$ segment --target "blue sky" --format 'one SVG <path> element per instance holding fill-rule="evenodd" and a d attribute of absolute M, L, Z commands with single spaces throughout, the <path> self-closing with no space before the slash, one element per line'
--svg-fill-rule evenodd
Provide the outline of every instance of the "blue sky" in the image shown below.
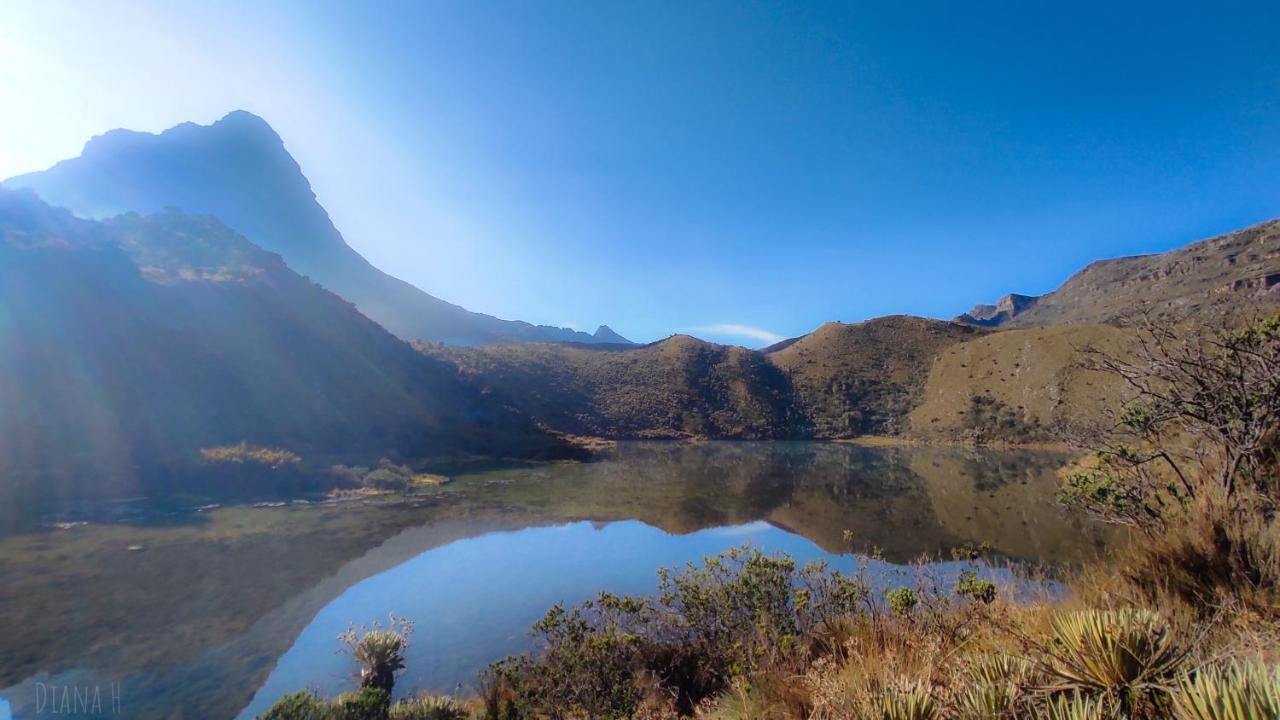
<path fill-rule="evenodd" d="M 1165 249 L 1280 215 L 1280 12 L 1275 3 L 760 3 L 742 2 L 68 3 L 10 0 L 0 5 L 0 177 L 38 169 L 77 152 L 88 137 L 114 127 L 156 131 L 186 120 L 206 123 L 237 107 L 262 115 L 280 132 L 350 244 L 381 267 L 447 300 L 498 316 L 591 329 L 602 322 L 639 341 L 681 332 L 753 346 L 806 332 L 822 322 L 905 312 L 946 318 L 1010 291 L 1041 294 L 1094 258 Z"/>

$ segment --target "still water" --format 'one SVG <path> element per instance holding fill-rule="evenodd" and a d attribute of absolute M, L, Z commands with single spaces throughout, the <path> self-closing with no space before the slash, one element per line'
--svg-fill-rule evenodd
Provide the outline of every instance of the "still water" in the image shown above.
<path fill-rule="evenodd" d="M 0 539 L 0 609 L 7 632 L 0 636 L 0 705 L 19 719 L 47 715 L 64 688 L 101 695 L 105 713 L 63 712 L 63 716 L 102 717 L 117 703 L 125 717 L 253 718 L 283 694 L 306 687 L 331 694 L 353 687 L 351 659 L 336 653 L 340 631 L 394 614 L 414 620 L 416 629 L 399 690 L 469 691 L 488 662 L 531 648 L 526 631 L 552 604 L 580 602 L 602 590 L 647 594 L 656 587 L 655 569 L 701 558 L 745 543 L 850 570 L 861 560 L 884 585 L 904 582 L 906 562 L 925 554 L 938 557 L 965 543 L 987 542 L 1004 562 L 984 571 L 1008 579 L 1004 563 L 1062 565 L 1094 555 L 1103 540 L 1098 530 L 1061 510 L 1053 501 L 1054 474 L 1065 458 L 1051 453 L 924 448 L 875 449 L 817 443 L 716 443 L 690 445 L 623 443 L 596 462 L 547 464 L 465 475 L 422 497 L 156 513 L 16 533 Z M 855 550 L 881 549 L 883 563 L 852 556 L 843 531 L 853 532 Z M 924 570 L 944 579 L 959 570 L 953 562 L 936 562 Z"/>

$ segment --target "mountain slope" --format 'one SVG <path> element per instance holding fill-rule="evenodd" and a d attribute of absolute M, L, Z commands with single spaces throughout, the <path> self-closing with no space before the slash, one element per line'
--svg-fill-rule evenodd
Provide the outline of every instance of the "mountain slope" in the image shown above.
<path fill-rule="evenodd" d="M 649 345 L 634 348 L 535 344 L 493 346 L 478 348 L 417 345 L 420 351 L 458 366 L 462 375 L 480 391 L 500 397 L 548 427 L 565 433 L 615 438 L 783 438 L 798 432 L 791 414 L 791 393 L 784 376 L 758 353 L 743 348 L 714 344 L 679 334 Z"/>
<path fill-rule="evenodd" d="M 1280 220 L 1275 220 L 1160 254 L 1097 261 L 1071 277 L 1059 289 L 1040 297 L 1009 295 L 997 307 L 980 305 L 956 320 L 991 327 L 1034 327 L 1073 323 L 1100 323 L 1123 324 L 1146 312 L 1175 321 L 1190 320 L 1213 322 L 1245 314 L 1280 310 Z"/>
<path fill-rule="evenodd" d="M 154 213 L 172 207 L 193 213 L 214 215 L 261 247 L 284 256 L 290 267 L 354 303 L 362 312 L 402 338 L 470 344 L 505 342 L 598 342 L 592 335 L 565 329 L 504 320 L 466 310 L 439 299 L 377 269 L 349 246 L 315 198 L 309 183 L 275 131 L 259 117 L 237 110 L 209 126 L 184 123 L 157 135 L 118 130 L 90 139 L 79 157 L 61 162 L 45 171 L 12 178 L 4 182 L 9 188 L 30 188 L 52 205 L 65 207 L 84 217 L 103 218 L 126 212 Z M 606 342 L 618 342 L 621 338 L 613 335 Z"/>
<path fill-rule="evenodd" d="M 889 316 L 855 324 L 827 323 L 810 334 L 764 349 L 769 361 L 786 372 L 793 385 L 798 412 L 810 420 L 815 438 L 844 438 L 868 434 L 897 434 L 905 430 L 905 416 L 917 403 L 934 357 L 945 347 L 982 333 L 971 326 L 907 316 Z"/>
<path fill-rule="evenodd" d="M 214 219 L 172 211 L 154 216 L 124 215 L 105 222 L 81 220 L 26 193 L 0 190 L 0 476 L 9 484 L 68 494 L 132 492 L 156 484 L 171 488 L 185 469 L 198 464 L 201 448 L 242 442 L 286 448 L 309 461 L 368 460 L 384 455 L 418 458 L 466 453 L 529 456 L 557 452 L 559 444 L 524 419 L 461 384 L 453 368 L 421 356 L 340 298 L 297 275 L 276 255 L 261 250 Z"/>
<path fill-rule="evenodd" d="M 1053 440 L 1060 430 L 1079 424 L 1103 419 L 1108 408 L 1114 409 L 1127 393 L 1122 381 L 1112 376 L 1082 368 L 1083 349 L 1092 348 L 1120 356 L 1130 352 L 1129 335 L 1115 326 L 1079 323 L 1070 325 L 989 332 L 942 349 L 928 370 L 919 403 L 908 415 L 909 434 L 933 440 L 991 442 L 1029 442 Z"/>
<path fill-rule="evenodd" d="M 873 433 L 896 434 L 906 429 L 906 415 L 918 401 L 933 359 L 941 348 L 984 332 L 968 326 L 913 317 L 889 317 L 857 324 L 830 323 L 810 334 L 761 351 L 718 345 L 680 334 L 641 348 L 527 344 L 466 349 L 419 344 L 420 351 L 457 365 L 464 376 L 481 391 L 499 396 L 550 428 L 566 433 L 614 438 L 844 438 Z"/>

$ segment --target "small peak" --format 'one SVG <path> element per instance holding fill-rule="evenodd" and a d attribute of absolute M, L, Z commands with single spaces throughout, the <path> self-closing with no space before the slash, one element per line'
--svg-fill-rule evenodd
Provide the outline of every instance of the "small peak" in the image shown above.
<path fill-rule="evenodd" d="M 961 323 L 983 327 L 997 327 L 1007 322 L 1032 307 L 1040 300 L 1040 296 L 1029 296 L 1015 293 L 1011 293 L 1001 298 L 995 305 L 977 305 L 968 312 L 956 317 L 953 321 Z"/>
<path fill-rule="evenodd" d="M 213 128 L 219 128 L 240 133 L 259 135 L 279 140 L 279 136 L 267 121 L 258 115 L 242 109 L 238 109 L 230 112 L 208 127 Z"/>
<path fill-rule="evenodd" d="M 654 346 L 677 348 L 685 348 L 709 345 L 712 343 L 690 335 L 681 333 L 677 333 L 651 344 Z"/>
<path fill-rule="evenodd" d="M 270 128 L 270 125 L 261 117 L 244 109 L 237 109 L 228 113 L 213 124 L 227 124 L 247 126 L 256 126 Z"/>
<path fill-rule="evenodd" d="M 606 325 L 600 325 L 592 336 L 596 341 L 604 343 L 609 343 L 632 344 L 631 341 L 622 336 Z"/>
<path fill-rule="evenodd" d="M 181 143 L 216 130 L 221 137 L 231 137 L 240 142 L 247 138 L 271 145 L 283 145 L 282 139 L 263 118 L 245 110 L 234 110 L 207 126 L 191 122 L 184 122 L 158 133 L 144 132 L 125 129 L 114 129 L 93 137 L 85 145 L 81 155 L 101 157 L 129 151 L 149 145 L 157 140 Z"/>

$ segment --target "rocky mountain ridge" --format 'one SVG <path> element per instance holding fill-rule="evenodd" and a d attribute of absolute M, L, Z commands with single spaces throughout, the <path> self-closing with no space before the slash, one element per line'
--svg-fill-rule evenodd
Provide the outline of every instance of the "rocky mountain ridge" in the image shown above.
<path fill-rule="evenodd" d="M 154 213 L 173 207 L 190 213 L 213 215 L 266 250 L 281 254 L 290 267 L 355 304 L 365 314 L 404 340 L 423 340 L 472 345 L 506 342 L 629 342 L 610 330 L 602 339 L 569 329 L 499 319 L 450 304 L 378 269 L 348 245 L 317 200 L 309 182 L 279 136 L 261 117 L 237 110 L 206 127 L 186 122 L 156 135 L 117 129 L 91 139 L 79 157 L 63 161 L 47 170 L 7 179 L 5 187 L 32 189 L 51 205 L 64 207 L 81 216 L 100 219 L 127 212 Z"/>
<path fill-rule="evenodd" d="M 1280 220 L 1274 220 L 1194 243 L 1165 253 L 1117 258 L 1094 262 L 1068 279 L 1060 288 L 1040 297 L 1008 295 L 996 306 L 980 305 L 955 320 L 986 327 L 1011 327 L 1020 328 L 1079 323 L 1127 324 L 1144 314 L 1177 322 L 1188 320 L 1209 321 L 1236 318 L 1241 314 L 1264 313 L 1280 307 Z"/>
<path fill-rule="evenodd" d="M 427 352 L 459 367 L 464 378 L 482 391 L 503 397 L 552 430 L 614 438 L 796 438 L 843 439 L 869 435 L 888 435 L 942 442 L 1036 442 L 1053 440 L 1066 428 L 1095 420 L 1123 397 L 1123 389 L 1111 378 L 1081 368 L 1084 348 L 1097 347 L 1119 354 L 1129 352 L 1127 324 L 1146 314 L 1166 321 L 1216 327 L 1280 310 L 1280 221 L 1273 221 L 1157 255 L 1094 262 L 1046 296 L 1008 295 L 995 305 L 977 307 L 952 322 L 894 315 L 853 324 L 828 323 L 808 334 L 756 351 L 715 345 L 684 335 L 639 348 L 614 348 L 612 352 L 537 345 L 482 348 L 438 348 Z"/>

